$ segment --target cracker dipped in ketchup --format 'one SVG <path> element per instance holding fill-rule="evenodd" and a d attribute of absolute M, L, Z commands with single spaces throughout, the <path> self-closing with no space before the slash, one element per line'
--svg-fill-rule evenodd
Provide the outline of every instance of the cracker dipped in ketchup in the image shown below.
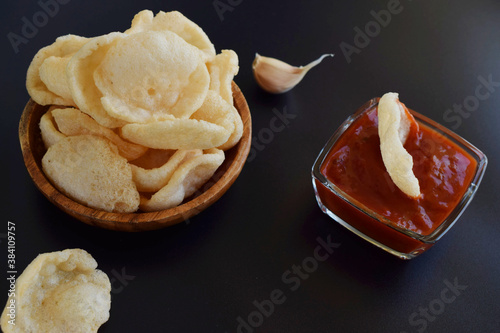
<path fill-rule="evenodd" d="M 403 171 L 394 171 L 390 167 L 403 169 L 403 162 L 396 157 L 398 150 L 392 146 L 383 158 L 381 150 L 381 138 L 388 141 L 391 146 L 397 138 L 387 139 L 379 135 L 379 98 L 367 102 L 355 115 L 348 119 L 327 144 L 318 158 L 313 169 L 313 182 L 317 199 L 322 210 L 343 225 L 365 239 L 395 255 L 404 259 L 410 259 L 420 254 L 432 246 L 454 223 L 470 201 L 478 186 L 487 163 L 485 155 L 457 135 L 427 118 L 407 108 L 398 100 L 402 123 L 406 112 L 409 116 L 405 133 L 399 133 L 402 140 L 400 150 L 405 151 L 413 165 Z M 414 176 L 419 193 L 410 195 L 399 187 L 406 177 L 410 178 Z"/>

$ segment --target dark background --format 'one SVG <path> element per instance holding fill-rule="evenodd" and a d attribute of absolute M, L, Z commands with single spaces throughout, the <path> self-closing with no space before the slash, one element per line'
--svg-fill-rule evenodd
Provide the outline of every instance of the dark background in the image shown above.
<path fill-rule="evenodd" d="M 500 2 L 492 0 L 418 1 L 402 0 L 388 24 L 377 32 L 348 59 L 342 54 L 341 42 L 355 46 L 356 26 L 363 31 L 375 13 L 388 9 L 388 1 L 270 1 L 266 0 L 176 1 L 62 1 L 57 11 L 16 53 L 6 35 L 11 32 L 21 35 L 23 17 L 30 21 L 43 8 L 35 1 L 2 1 L 0 10 L 1 40 L 1 108 L 0 112 L 2 192 L 0 234 L 0 302 L 7 300 L 7 220 L 16 224 L 16 263 L 19 273 L 40 253 L 80 247 L 91 253 L 113 282 L 111 318 L 98 332 L 236 332 L 239 317 L 260 327 L 243 332 L 500 332 L 500 277 L 499 175 L 500 86 L 466 116 L 450 113 L 454 120 L 445 117 L 447 110 L 472 100 L 481 77 L 500 83 Z M 127 29 L 134 14 L 143 9 L 180 11 L 203 28 L 218 50 L 230 48 L 239 54 L 240 71 L 235 80 L 247 98 L 253 116 L 253 135 L 262 147 L 246 165 L 237 181 L 217 203 L 187 223 L 157 231 L 132 234 L 107 231 L 85 225 L 56 209 L 34 186 L 24 166 L 17 134 L 19 118 L 29 97 L 25 88 L 25 73 L 37 50 L 53 42 L 58 36 L 70 33 L 90 37 Z M 453 129 L 488 155 L 489 164 L 478 194 L 452 230 L 430 250 L 412 261 L 403 261 L 358 238 L 324 215 L 316 204 L 310 178 L 311 167 L 322 146 L 343 120 L 366 101 L 389 91 L 397 91 L 407 106 Z M 268 95 L 256 86 L 250 67 L 256 52 L 302 66 L 324 53 L 336 53 L 312 70 L 294 90 L 282 95 Z M 304 279 L 286 272 L 313 255 L 319 238 L 341 244 Z M 273 133 L 272 141 L 262 135 L 277 113 L 293 114 L 286 129 Z M 277 305 L 259 322 L 254 301 L 266 303 L 277 288 L 284 293 Z M 448 300 L 453 294 L 446 291 L 447 283 L 463 286 L 449 304 L 441 302 L 442 292 Z M 220 16 L 213 3 L 229 5 Z M 282 277 L 295 278 L 294 283 Z"/>

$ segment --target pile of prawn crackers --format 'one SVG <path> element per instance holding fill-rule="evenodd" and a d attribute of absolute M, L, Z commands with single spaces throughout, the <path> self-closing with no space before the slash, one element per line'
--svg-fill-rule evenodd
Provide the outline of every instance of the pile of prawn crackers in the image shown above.
<path fill-rule="evenodd" d="M 225 159 L 225 152 L 239 142 L 243 132 L 243 122 L 233 103 L 232 82 L 239 69 L 237 54 L 231 50 L 223 50 L 218 55 L 210 40 L 201 28 L 178 12 L 160 12 L 156 15 L 146 9 L 135 16 L 128 30 L 91 38 L 69 35 L 60 37 L 52 44 L 41 49 L 35 56 L 28 69 L 26 86 L 31 98 L 39 105 L 51 105 L 40 121 L 41 136 L 47 150 L 42 160 L 42 167 L 45 174 L 58 189 L 72 199 L 89 207 L 110 212 L 124 213 L 156 211 L 175 207 L 194 194 L 215 172 Z"/>

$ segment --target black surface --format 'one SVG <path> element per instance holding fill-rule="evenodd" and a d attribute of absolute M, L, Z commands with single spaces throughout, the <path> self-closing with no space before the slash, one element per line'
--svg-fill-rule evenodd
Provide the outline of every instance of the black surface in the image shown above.
<path fill-rule="evenodd" d="M 233 6 L 219 17 L 212 1 L 115 1 L 73 1 L 60 5 L 57 13 L 15 53 L 7 37 L 9 32 L 21 34 L 24 16 L 30 21 L 41 8 L 37 1 L 2 1 L 0 13 L 2 44 L 1 109 L 0 113 L 2 194 L 0 233 L 1 303 L 7 299 L 7 220 L 16 224 L 16 265 L 20 273 L 39 253 L 78 247 L 90 252 L 113 281 L 111 318 L 98 332 L 236 332 L 239 317 L 256 321 L 256 332 L 500 332 L 500 277 L 499 175 L 500 86 L 493 91 L 467 119 L 445 121 L 446 110 L 474 95 L 481 76 L 500 83 L 500 3 L 496 1 L 401 1 L 400 12 L 348 62 L 340 47 L 342 42 L 354 45 L 355 27 L 361 28 L 374 19 L 370 12 L 388 9 L 388 1 L 278 1 L 220 0 Z M 89 37 L 127 29 L 134 14 L 142 9 L 180 11 L 204 28 L 218 50 L 229 48 L 238 52 L 241 71 L 235 80 L 247 98 L 252 114 L 254 137 L 263 147 L 247 165 L 232 188 L 214 205 L 188 223 L 155 232 L 132 234 L 107 231 L 87 226 L 62 213 L 37 191 L 24 166 L 17 136 L 18 120 L 29 97 L 25 89 L 25 73 L 36 50 L 53 42 L 57 36 L 72 33 Z M 342 121 L 366 100 L 395 90 L 409 107 L 453 129 L 482 150 L 490 160 L 478 194 L 452 230 L 430 250 L 412 261 L 402 261 L 363 241 L 328 218 L 316 205 L 309 172 L 319 150 Z M 256 52 L 302 66 L 324 53 L 336 53 L 308 74 L 302 83 L 289 93 L 273 96 L 260 91 L 253 79 L 250 66 Z M 340 245 L 304 279 L 286 272 L 314 255 L 318 236 Z M 283 292 L 271 313 L 259 323 L 254 302 L 268 301 L 276 288 Z M 291 113 L 288 126 L 273 135 L 272 141 L 264 134 L 275 114 Z M 454 294 L 446 291 L 448 282 L 468 287 Z M 421 311 L 434 306 L 426 319 Z"/>

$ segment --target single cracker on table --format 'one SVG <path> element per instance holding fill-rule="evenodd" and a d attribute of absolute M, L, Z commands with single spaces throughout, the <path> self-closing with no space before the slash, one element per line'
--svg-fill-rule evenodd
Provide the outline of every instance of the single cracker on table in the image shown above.
<path fill-rule="evenodd" d="M 68 249 L 63 251 L 40 254 L 30 263 L 16 281 L 16 294 L 8 299 L 0 320 L 3 333 L 36 333 L 40 332 L 61 333 L 88 333 L 97 332 L 100 326 L 108 320 L 111 303 L 111 284 L 107 274 L 97 269 L 97 263 L 91 255 L 82 249 Z M 9 305 L 15 303 L 15 321 L 11 321 Z"/>

